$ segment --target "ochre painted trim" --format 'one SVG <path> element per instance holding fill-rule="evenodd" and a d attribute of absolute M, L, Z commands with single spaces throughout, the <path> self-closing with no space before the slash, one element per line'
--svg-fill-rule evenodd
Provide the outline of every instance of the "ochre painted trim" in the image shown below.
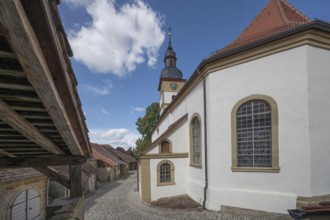
<path fill-rule="evenodd" d="M 280 171 L 279 162 L 279 157 L 278 134 L 278 109 L 277 104 L 273 98 L 269 96 L 257 94 L 253 94 L 238 101 L 234 106 L 231 113 L 231 132 L 232 136 L 231 140 L 232 144 L 232 166 L 231 168 L 233 172 L 274 172 L 278 173 Z M 237 134 L 237 127 L 236 116 L 238 108 L 243 104 L 252 100 L 262 100 L 266 102 L 270 105 L 271 109 L 271 123 L 272 123 L 271 127 L 272 133 L 272 167 L 260 168 L 262 167 L 237 167 L 237 142 L 236 138 Z"/>
<path fill-rule="evenodd" d="M 150 168 L 150 159 L 141 159 L 141 197 L 142 202 L 151 202 L 151 187 Z"/>
<path fill-rule="evenodd" d="M 163 153 L 161 154 L 148 154 L 140 156 L 139 158 L 144 159 L 154 159 L 171 158 L 188 158 L 189 153 Z"/>
<path fill-rule="evenodd" d="M 217 71 L 244 63 L 264 57 L 281 52 L 298 47 L 306 45 L 310 45 L 321 48 L 330 50 L 329 40 L 330 40 L 329 36 L 323 34 L 316 31 L 308 31 L 302 32 L 285 38 L 280 40 L 263 45 L 225 58 L 221 58 L 221 62 L 214 62 L 206 66 L 205 71 L 206 75 Z"/>
<path fill-rule="evenodd" d="M 200 70 L 204 76 L 206 76 L 220 70 L 244 63 L 278 53 L 291 49 L 302 46 L 309 45 L 328 50 L 330 50 L 330 38 L 329 34 L 321 30 L 310 28 L 310 29 L 293 34 L 279 39 L 274 41 L 255 46 L 228 56 L 217 59 L 211 62 L 203 63 L 200 64 Z M 171 104 L 167 106 L 167 108 L 161 116 L 157 124 L 157 127 L 165 119 L 167 115 L 173 111 L 185 98 L 203 79 L 195 72 L 178 94 Z"/>
<path fill-rule="evenodd" d="M 159 142 L 159 147 L 158 145 L 159 151 L 160 154 L 165 154 L 167 153 L 162 153 L 161 150 L 161 146 L 164 141 L 167 141 L 169 144 L 169 153 L 172 153 L 172 143 L 170 139 L 166 138 L 163 139 L 163 140 Z"/>
<path fill-rule="evenodd" d="M 139 158 L 142 154 L 143 155 L 155 147 L 161 141 L 165 138 L 166 138 L 182 125 L 187 119 L 188 117 L 188 113 L 187 113 L 169 126 L 167 130 L 163 133 L 154 141 L 150 144 L 150 146 L 143 150 L 138 156 Z"/>
<path fill-rule="evenodd" d="M 264 167 L 266 168 L 256 167 L 233 167 L 231 168 L 233 172 L 263 172 L 274 173 L 278 173 L 280 172 L 280 168 L 279 167 L 277 168 L 270 168 Z"/>
<path fill-rule="evenodd" d="M 202 165 L 198 165 L 190 163 L 189 165 L 192 167 L 202 169 Z"/>
<path fill-rule="evenodd" d="M 175 167 L 172 161 L 168 160 L 162 160 L 162 161 L 158 163 L 157 168 L 157 186 L 164 186 L 175 185 Z M 172 182 L 160 182 L 160 166 L 165 163 L 169 163 L 170 165 L 170 169 L 171 175 L 170 173 L 171 181 Z"/>

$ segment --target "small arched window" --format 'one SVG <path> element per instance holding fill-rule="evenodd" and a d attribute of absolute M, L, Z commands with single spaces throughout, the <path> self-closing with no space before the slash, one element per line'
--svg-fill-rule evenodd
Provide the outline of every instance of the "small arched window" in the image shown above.
<path fill-rule="evenodd" d="M 199 117 L 195 116 L 192 120 L 191 122 L 190 129 L 191 155 L 191 165 L 201 166 L 202 161 L 201 158 L 201 127 Z"/>
<path fill-rule="evenodd" d="M 174 165 L 171 161 L 167 160 L 164 160 L 160 162 L 157 167 L 157 185 L 159 186 L 170 185 L 174 185 L 175 183 L 174 178 L 175 180 L 174 173 L 174 169 L 175 171 Z"/>
<path fill-rule="evenodd" d="M 160 170 L 160 183 L 169 182 L 171 182 L 171 174 L 170 169 L 171 167 L 169 163 L 163 163 L 162 165 L 161 163 Z"/>
<path fill-rule="evenodd" d="M 278 143 L 277 139 L 278 135 L 278 115 L 276 102 L 271 97 L 260 95 L 254 95 L 243 99 L 236 104 L 232 112 L 232 138 L 233 144 L 232 148 L 233 160 L 233 165 L 232 167 L 233 171 L 254 171 L 277 172 L 279 171 L 278 160 Z"/>
<path fill-rule="evenodd" d="M 170 143 L 168 141 L 164 141 L 161 143 L 161 147 L 160 152 L 163 153 L 170 153 Z"/>

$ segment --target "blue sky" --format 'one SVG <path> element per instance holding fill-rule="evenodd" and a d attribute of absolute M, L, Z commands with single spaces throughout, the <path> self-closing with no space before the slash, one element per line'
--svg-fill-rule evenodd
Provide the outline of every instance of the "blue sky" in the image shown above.
<path fill-rule="evenodd" d="M 172 27 L 172 45 L 177 55 L 177 67 L 183 72 L 184 78 L 188 79 L 200 62 L 213 52 L 225 46 L 237 37 L 262 9 L 267 4 L 268 0 L 137 0 L 62 0 L 59 8 L 63 23 L 71 44 L 74 55 L 72 63 L 78 82 L 78 89 L 87 121 L 91 141 L 103 144 L 110 144 L 115 147 L 120 146 L 127 148 L 135 145 L 135 141 L 139 136 L 135 123 L 138 117 L 143 117 L 146 107 L 153 102 L 158 102 L 159 98 L 158 87 L 160 72 L 164 66 L 163 58 L 167 45 L 167 30 Z M 295 7 L 309 17 L 330 21 L 330 0 L 287 0 Z"/>

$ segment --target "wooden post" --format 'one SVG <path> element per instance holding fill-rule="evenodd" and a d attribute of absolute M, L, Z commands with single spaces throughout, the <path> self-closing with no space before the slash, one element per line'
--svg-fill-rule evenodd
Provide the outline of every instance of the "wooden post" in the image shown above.
<path fill-rule="evenodd" d="M 75 197 L 79 197 L 83 196 L 82 179 L 82 174 L 81 165 L 70 165 L 69 168 L 71 186 L 70 191 L 70 196 L 71 198 Z"/>

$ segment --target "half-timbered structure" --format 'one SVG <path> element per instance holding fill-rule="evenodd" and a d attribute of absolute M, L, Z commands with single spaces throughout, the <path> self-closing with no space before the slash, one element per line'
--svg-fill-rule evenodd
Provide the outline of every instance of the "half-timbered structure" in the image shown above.
<path fill-rule="evenodd" d="M 52 179 L 56 180 L 70 189 L 71 197 L 75 197 L 76 204 L 82 205 L 81 166 L 91 154 L 86 125 L 77 90 L 77 82 L 69 58 L 72 54 L 57 8 L 60 0 L 0 0 L 0 7 L 0 168 L 11 168 L 32 167 Z M 46 166 L 69 165 L 70 172 L 69 179 L 59 175 Z M 70 214 L 79 219 L 83 219 L 83 211 L 76 207 L 77 213 Z M 11 219 L 11 216 L 4 216 L 3 218 Z"/>

